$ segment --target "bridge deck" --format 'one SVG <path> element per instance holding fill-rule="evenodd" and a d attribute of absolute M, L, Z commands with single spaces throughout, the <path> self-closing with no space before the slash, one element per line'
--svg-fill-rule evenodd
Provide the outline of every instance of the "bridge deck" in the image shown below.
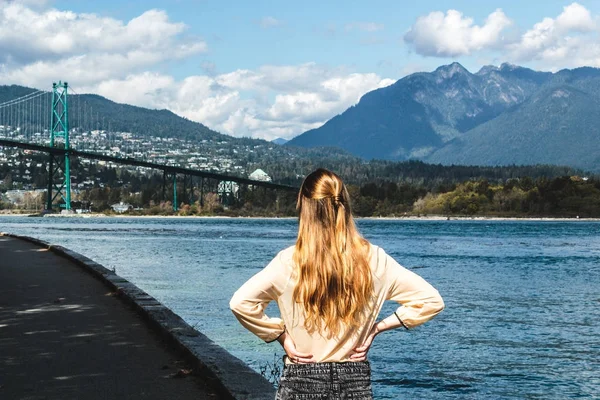
<path fill-rule="evenodd" d="M 241 184 L 250 185 L 272 189 L 296 192 L 300 189 L 294 186 L 284 185 L 266 181 L 261 181 L 235 176 L 199 170 L 195 170 L 186 168 L 159 164 L 128 158 L 123 158 L 115 157 L 89 152 L 72 149 L 67 151 L 71 156 L 89 159 L 112 162 L 117 164 L 142 167 L 160 170 L 170 173 L 201 177 L 211 179 L 223 181 L 231 181 Z M 64 155 L 66 150 L 31 143 L 27 143 L 4 139 L 0 139 L 0 147 L 14 147 L 57 155 Z"/>
<path fill-rule="evenodd" d="M 110 293 L 104 285 L 68 261 L 50 252 L 23 241 L 7 237 L 0 237 L 0 399 L 90 399 L 216 399 L 218 395 L 199 377 L 177 372 L 186 368 L 179 355 L 167 347 L 155 333 L 151 331 L 141 317 Z"/>

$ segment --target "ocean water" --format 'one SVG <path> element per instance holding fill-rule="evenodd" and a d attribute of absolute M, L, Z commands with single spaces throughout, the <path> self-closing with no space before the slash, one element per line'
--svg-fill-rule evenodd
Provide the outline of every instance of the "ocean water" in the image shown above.
<path fill-rule="evenodd" d="M 359 228 L 366 238 L 383 248 L 401 264 L 422 276 L 440 291 L 447 308 L 429 323 L 410 331 L 398 330 L 383 333 L 377 337 L 369 355 L 372 364 L 374 393 L 376 399 L 537 399 L 600 398 L 600 223 L 583 221 L 563 222 L 535 221 L 422 221 L 358 220 Z M 219 344 L 257 370 L 284 354 L 277 343 L 265 344 L 241 327 L 229 311 L 228 302 L 234 291 L 247 279 L 267 264 L 278 251 L 294 243 L 297 226 L 295 219 L 214 219 L 42 218 L 0 217 L 0 231 L 33 236 L 77 251 L 108 267 L 149 293 Z M 381 313 L 384 318 L 396 308 L 397 304 L 387 304 Z M 269 306 L 268 313 L 277 316 L 277 308 Z"/>

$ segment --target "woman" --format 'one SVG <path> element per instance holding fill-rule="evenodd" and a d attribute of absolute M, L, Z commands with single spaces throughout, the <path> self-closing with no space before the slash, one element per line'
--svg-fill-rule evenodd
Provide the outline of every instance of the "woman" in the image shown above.
<path fill-rule="evenodd" d="M 400 327 L 410 329 L 428 321 L 444 308 L 443 300 L 435 289 L 419 276 L 405 269 L 378 247 L 371 244 L 358 233 L 352 217 L 348 191 L 340 178 L 329 170 L 319 169 L 305 177 L 298 196 L 299 228 L 296 244 L 282 251 L 262 270 L 245 283 L 234 295 L 230 303 L 231 309 L 243 326 L 267 342 L 278 341 L 286 351 L 285 364 L 276 399 L 293 399 L 300 394 L 313 394 L 315 399 L 338 398 L 371 399 L 370 366 L 367 360 L 367 354 L 375 337 L 381 332 Z M 393 300 L 401 304 L 397 311 L 383 320 L 375 322 L 385 300 Z M 282 318 L 268 318 L 263 311 L 271 300 L 277 300 Z"/>

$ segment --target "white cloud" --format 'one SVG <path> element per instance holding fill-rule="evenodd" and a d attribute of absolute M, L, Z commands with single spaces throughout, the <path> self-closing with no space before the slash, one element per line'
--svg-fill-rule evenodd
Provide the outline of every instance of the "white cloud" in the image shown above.
<path fill-rule="evenodd" d="M 155 73 L 146 73 L 131 75 L 121 80 L 110 80 L 86 89 L 117 101 L 153 108 L 167 108 L 178 114 L 199 122 L 219 131 L 236 136 L 248 136 L 272 139 L 279 137 L 288 138 L 321 125 L 329 119 L 357 102 L 364 93 L 394 83 L 389 79 L 382 79 L 375 74 L 347 73 L 342 68 L 330 69 L 311 63 L 295 66 L 264 66 L 256 70 L 239 70 L 216 76 L 192 76 L 177 82 L 172 77 Z"/>
<path fill-rule="evenodd" d="M 435 12 L 419 17 L 403 38 L 420 56 L 453 57 L 473 55 L 521 64 L 527 64 L 531 67 L 546 70 L 554 70 L 587 66 L 600 67 L 600 16 L 595 16 L 581 4 L 574 2 L 562 8 L 562 12 L 554 18 L 546 17 L 518 36 L 516 29 L 506 29 L 514 23 L 499 9 L 489 15 L 482 26 L 475 25 L 473 19 L 456 10 L 449 10 L 445 13 Z"/>
<path fill-rule="evenodd" d="M 0 2 L 0 47 L 3 51 L 0 55 L 0 79 L 7 81 L 39 87 L 47 86 L 51 80 L 67 76 L 82 85 L 97 83 L 108 79 L 121 77 L 168 60 L 184 58 L 207 50 L 206 43 L 198 39 L 184 37 L 185 24 L 171 22 L 164 11 L 150 10 L 127 22 L 91 14 L 81 14 L 53 9 L 38 9 L 23 2 Z M 45 2 L 39 2 L 39 8 Z"/>
<path fill-rule="evenodd" d="M 79 93 L 93 93 L 107 97 L 116 102 L 132 104 L 140 106 L 160 109 L 167 108 L 170 104 L 169 98 L 160 95 L 176 82 L 172 77 L 155 73 L 145 72 L 140 74 L 127 76 L 125 79 L 108 79 L 96 85 L 85 87 L 79 89 Z"/>
<path fill-rule="evenodd" d="M 321 89 L 313 92 L 299 91 L 288 94 L 277 95 L 273 104 L 266 112 L 264 118 L 273 121 L 296 121 L 304 123 L 321 123 L 344 110 L 349 106 L 355 104 L 365 92 L 380 87 L 390 85 L 391 81 L 383 80 L 374 74 L 352 74 L 345 76 L 332 78 L 320 83 Z"/>
<path fill-rule="evenodd" d="M 512 23 L 500 8 L 489 15 L 483 26 L 475 25 L 473 19 L 465 16 L 457 10 L 448 10 L 446 14 L 437 11 L 418 18 L 404 37 L 406 43 L 412 45 L 417 53 L 426 56 L 452 57 L 470 54 L 475 51 L 496 47 L 502 43 L 502 31 Z"/>
<path fill-rule="evenodd" d="M 375 74 L 346 73 L 339 69 L 330 70 L 314 64 L 306 64 L 295 67 L 264 67 L 260 69 L 261 79 L 256 81 L 276 94 L 273 102 L 264 105 L 258 100 L 250 102 L 251 106 L 242 108 L 245 118 L 235 125 L 233 120 L 229 120 L 222 128 L 226 133 L 235 134 L 237 129 L 247 129 L 247 135 L 269 139 L 280 137 L 290 138 L 304 131 L 318 127 L 334 116 L 342 112 L 352 105 L 356 104 L 362 95 L 372 90 L 392 84 L 394 80 L 381 78 Z M 295 78 L 291 70 L 297 70 Z"/>
<path fill-rule="evenodd" d="M 591 13 L 583 6 L 575 2 L 568 6 L 564 7 L 563 12 L 557 17 L 556 22 L 559 29 L 563 31 L 572 31 L 587 32 L 595 29 L 596 25 L 592 18 Z"/>
<path fill-rule="evenodd" d="M 124 21 L 92 14 L 81 14 L 44 7 L 44 0 L 37 0 L 37 7 L 30 6 L 33 0 L 0 1 L 0 81 L 42 88 L 47 88 L 52 81 L 67 79 L 77 93 L 96 93 L 118 102 L 159 109 L 167 109 L 227 134 L 272 139 L 278 137 L 288 138 L 325 123 L 330 118 L 356 103 L 363 94 L 371 90 L 394 83 L 375 74 L 352 72 L 343 67 L 329 67 L 311 63 L 278 66 L 266 65 L 252 70 L 241 69 L 219 74 L 216 65 L 209 61 L 197 62 L 204 74 L 177 79 L 165 72 L 164 63 L 173 60 L 187 59 L 206 50 L 205 42 L 185 37 L 186 25 L 170 21 L 165 11 L 150 10 L 129 21 Z M 271 27 L 282 22 L 271 17 L 262 21 Z M 364 25 L 365 30 L 378 28 Z"/>
<path fill-rule="evenodd" d="M 563 8 L 563 12 L 556 18 L 545 18 L 523 34 L 518 42 L 509 46 L 509 56 L 516 62 L 535 62 L 542 68 L 554 70 L 567 67 L 590 66 L 600 67 L 600 45 L 598 45 L 598 31 L 600 27 L 589 11 L 579 3 L 574 3 Z"/>

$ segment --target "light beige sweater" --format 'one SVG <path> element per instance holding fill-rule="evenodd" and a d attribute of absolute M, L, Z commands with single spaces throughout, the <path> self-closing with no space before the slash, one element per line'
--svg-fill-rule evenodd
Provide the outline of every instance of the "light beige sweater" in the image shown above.
<path fill-rule="evenodd" d="M 373 274 L 374 298 L 364 316 L 364 321 L 358 329 L 345 329 L 335 338 L 329 338 L 316 332 L 310 333 L 305 330 L 302 308 L 294 305 L 292 296 L 296 282 L 294 262 L 292 258 L 295 248 L 292 246 L 280 252 L 266 267 L 251 278 L 234 294 L 230 302 L 230 308 L 243 326 L 267 342 L 275 341 L 285 330 L 291 336 L 299 352 L 312 354 L 316 362 L 347 362 L 354 349 L 362 344 L 376 320 L 385 300 L 392 300 L 402 304 L 395 313 L 404 327 L 408 329 L 421 325 L 432 318 L 444 308 L 443 300 L 436 289 L 418 275 L 404 268 L 377 246 L 371 245 L 370 264 Z M 269 302 L 276 300 L 279 307 L 281 318 L 268 317 L 264 311 Z"/>

